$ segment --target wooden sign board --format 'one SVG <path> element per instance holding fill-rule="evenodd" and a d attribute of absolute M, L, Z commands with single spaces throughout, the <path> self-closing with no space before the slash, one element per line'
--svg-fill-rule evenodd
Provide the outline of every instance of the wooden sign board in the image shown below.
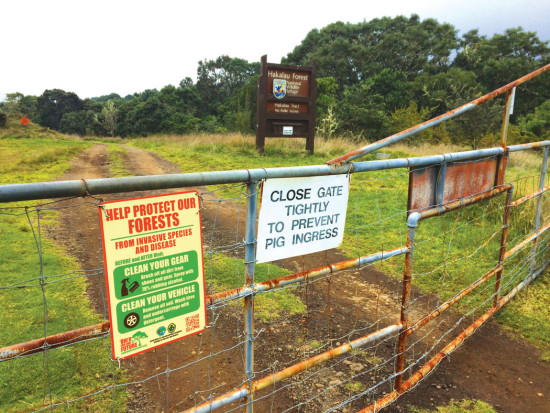
<path fill-rule="evenodd" d="M 299 137 L 306 138 L 306 148 L 310 153 L 314 153 L 314 141 L 316 102 L 317 92 L 316 88 L 315 65 L 313 64 L 309 67 L 284 65 L 267 63 L 267 55 L 261 57 L 261 70 L 258 85 L 256 144 L 258 152 L 264 151 L 266 137 Z"/>

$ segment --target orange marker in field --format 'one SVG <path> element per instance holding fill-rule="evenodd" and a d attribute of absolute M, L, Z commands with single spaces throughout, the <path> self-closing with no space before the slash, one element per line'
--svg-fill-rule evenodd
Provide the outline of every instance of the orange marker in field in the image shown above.
<path fill-rule="evenodd" d="M 20 120 L 20 121 L 23 126 L 27 126 L 27 124 L 31 121 L 25 116 L 23 116 Z"/>

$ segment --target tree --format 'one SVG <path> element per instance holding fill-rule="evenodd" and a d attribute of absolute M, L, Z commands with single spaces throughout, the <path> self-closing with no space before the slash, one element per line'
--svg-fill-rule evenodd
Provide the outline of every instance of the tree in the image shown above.
<path fill-rule="evenodd" d="M 236 89 L 245 85 L 252 76 L 259 74 L 260 63 L 250 63 L 244 59 L 234 58 L 224 55 L 214 60 L 209 60 L 199 61 L 199 65 L 197 71 L 197 81 L 196 88 L 201 99 L 200 116 L 206 116 L 210 114 L 218 115 L 218 110 L 225 100 L 229 98 Z"/>
<path fill-rule="evenodd" d="M 522 132 L 530 134 L 538 140 L 547 140 L 550 136 L 550 100 L 548 100 L 540 106 L 536 108 L 534 113 L 530 113 L 524 117 L 519 119 L 518 123 Z"/>
<path fill-rule="evenodd" d="M 227 129 L 246 134 L 252 133 L 255 129 L 256 123 L 257 87 L 258 76 L 254 75 L 241 87 L 234 90 L 231 95 L 219 108 L 220 117 L 223 118 L 223 123 Z"/>
<path fill-rule="evenodd" d="M 315 29 L 309 32 L 304 40 L 284 59 L 283 63 L 306 65 L 315 60 L 318 76 L 323 77 L 333 76 L 338 84 L 340 93 L 343 93 L 345 86 L 352 86 L 367 78 L 377 75 L 384 69 L 400 69 L 410 81 L 423 72 L 436 73 L 447 69 L 451 62 L 451 56 L 458 46 L 458 41 L 454 27 L 448 24 L 439 24 L 434 18 L 421 21 L 418 15 L 413 14 L 410 18 L 399 16 L 394 18 L 386 17 L 356 24 L 337 22 L 319 30 Z"/>
<path fill-rule="evenodd" d="M 504 34 L 496 34 L 491 38 L 479 35 L 477 30 L 470 31 L 465 34 L 460 42 L 460 48 L 454 61 L 453 66 L 476 73 L 477 79 L 485 94 L 531 72 L 550 62 L 550 49 L 547 42 L 542 42 L 534 32 L 524 32 L 522 27 L 506 29 Z M 516 114 L 524 115 L 533 111 L 535 107 L 540 106 L 548 97 L 547 91 L 550 90 L 550 76 L 539 76 L 518 88 L 518 98 L 520 92 L 522 104 L 517 106 Z"/>
<path fill-rule="evenodd" d="M 346 88 L 343 99 L 335 109 L 336 114 L 336 118 L 340 120 L 338 133 L 342 134 L 349 133 L 352 139 L 357 141 L 366 139 L 370 141 L 378 140 L 388 135 L 389 129 L 389 120 L 387 115 L 383 97 L 380 95 L 370 94 L 368 88 L 369 86 L 367 82 L 363 82 L 359 85 Z"/>
<path fill-rule="evenodd" d="M 412 84 L 408 81 L 404 72 L 397 69 L 383 69 L 381 72 L 372 77 L 365 80 L 365 85 L 367 93 L 374 95 L 379 95 L 383 97 L 385 107 L 388 112 L 392 112 L 398 109 L 407 107 L 412 99 L 413 91 Z"/>
<path fill-rule="evenodd" d="M 115 106 L 113 100 L 108 100 L 102 110 L 103 126 L 109 136 L 113 137 L 115 134 L 117 126 L 117 120 L 118 110 Z"/>
<path fill-rule="evenodd" d="M 20 103 L 24 96 L 23 94 L 19 92 L 14 92 L 16 93 L 7 93 L 6 95 L 6 99 L 5 108 L 7 112 L 8 115 L 18 115 L 20 112 Z"/>
<path fill-rule="evenodd" d="M 423 74 L 417 77 L 414 82 L 414 91 L 415 99 L 420 107 L 429 108 L 432 110 L 432 117 L 440 115 L 458 107 L 482 95 L 482 91 L 481 87 L 477 82 L 476 77 L 474 73 L 457 68 L 452 68 L 447 71 L 435 75 L 427 74 Z"/>
<path fill-rule="evenodd" d="M 66 113 L 79 111 L 84 109 L 83 103 L 75 93 L 65 91 L 58 89 L 54 89 L 52 90 L 46 90 L 37 100 L 37 108 L 38 122 L 43 126 L 49 127 L 58 130 L 62 118 Z"/>
<path fill-rule="evenodd" d="M 401 108 L 396 110 L 390 115 L 391 133 L 395 133 L 399 132 L 426 121 L 429 117 L 430 112 L 428 108 L 418 108 L 417 102 L 410 102 L 409 106 L 405 108 Z M 433 130 L 429 129 L 416 134 L 406 140 L 412 144 L 418 144 L 424 142 L 432 142 Z"/>
<path fill-rule="evenodd" d="M 317 78 L 317 79 L 317 94 L 316 109 L 317 107 L 316 120 L 318 125 L 324 119 L 328 116 L 329 111 L 332 111 L 337 103 L 337 99 L 338 85 L 335 78 L 331 77 Z M 332 113 L 331 116 L 335 116 Z"/>

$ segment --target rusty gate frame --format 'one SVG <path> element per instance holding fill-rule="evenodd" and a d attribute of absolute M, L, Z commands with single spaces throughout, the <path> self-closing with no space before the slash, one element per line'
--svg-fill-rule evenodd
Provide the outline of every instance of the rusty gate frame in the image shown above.
<path fill-rule="evenodd" d="M 254 393 L 324 362 L 385 337 L 398 333 L 398 349 L 395 370 L 394 390 L 360 412 L 375 412 L 385 407 L 414 386 L 475 331 L 547 268 L 549 263 L 548 259 L 539 270 L 535 271 L 535 262 L 531 262 L 529 275 L 505 296 L 500 297 L 500 281 L 506 261 L 531 242 L 535 254 L 538 238 L 550 228 L 550 223 L 540 227 L 542 196 L 550 187 L 544 187 L 550 145 L 550 141 L 507 146 L 506 139 L 515 88 L 522 83 L 550 69 L 550 64 L 484 96 L 443 115 L 332 160 L 323 165 L 150 176 L 4 185 L 0 186 L 0 203 L 9 202 L 184 187 L 189 186 L 235 183 L 247 183 L 247 211 L 245 253 L 245 269 L 246 281 L 243 287 L 217 293 L 206 297 L 206 305 L 210 306 L 233 299 L 243 299 L 245 315 L 245 385 L 186 410 L 189 412 L 208 412 L 238 400 L 245 400 L 245 411 L 253 412 Z M 409 211 L 407 222 L 408 234 L 405 246 L 315 268 L 262 282 L 254 282 L 255 233 L 257 206 L 257 186 L 262 180 L 289 177 L 321 176 L 391 169 L 438 166 L 443 172 L 448 163 L 467 160 L 479 160 L 490 156 L 498 157 L 495 184 L 492 189 L 457 200 L 442 202 L 442 179 L 437 186 L 437 206 L 419 211 Z M 306 360 L 259 379 L 254 379 L 254 317 L 253 310 L 255 294 L 291 284 L 314 279 L 329 274 L 336 275 L 343 270 L 360 268 L 371 263 L 386 259 L 405 254 L 405 270 L 403 276 L 400 321 L 319 354 Z M 469 286 L 412 324 L 408 317 L 415 230 L 421 221 L 496 197 L 506 193 L 499 257 L 497 265 Z M 494 98 L 506 92 L 500 147 L 440 155 L 353 163 L 351 161 L 456 116 Z M 441 314 L 494 276 L 495 282 L 492 307 L 461 333 L 407 380 L 403 381 L 407 337 Z M 505 182 L 506 162 L 510 152 L 543 148 L 544 152 L 538 191 L 512 202 L 513 185 Z M 109 321 L 102 323 L 6 347 L 0 349 L 0 362 L 88 339 L 109 334 Z M 534 231 L 524 240 L 507 251 L 508 220 L 511 209 L 533 199 L 537 199 Z"/>

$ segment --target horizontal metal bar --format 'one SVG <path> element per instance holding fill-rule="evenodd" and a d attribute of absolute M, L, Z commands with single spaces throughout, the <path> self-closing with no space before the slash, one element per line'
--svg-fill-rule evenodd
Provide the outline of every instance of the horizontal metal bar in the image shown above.
<path fill-rule="evenodd" d="M 127 192 L 178 188 L 219 184 L 242 183 L 252 181 L 290 177 L 322 176 L 381 170 L 427 166 L 447 162 L 473 160 L 504 153 L 504 149 L 499 147 L 439 155 L 360 162 L 338 166 L 322 165 L 241 170 L 178 174 L 93 179 L 0 185 L 0 203 L 45 199 Z M 540 146 L 547 142 L 550 146 L 550 141 L 533 143 Z"/>
<path fill-rule="evenodd" d="M 0 349 L 0 361 L 9 359 L 25 355 L 28 355 L 48 349 L 51 349 L 85 340 L 108 332 L 110 327 L 109 321 L 85 327 L 79 329 L 61 333 L 43 338 L 37 339 L 23 343 L 5 347 Z"/>
<path fill-rule="evenodd" d="M 472 334 L 489 319 L 495 314 L 515 296 L 541 274 L 545 271 L 549 263 L 547 263 L 544 268 L 532 274 L 512 290 L 498 302 L 498 305 L 490 309 L 480 317 L 460 334 L 407 380 L 402 385 L 398 390 L 393 391 L 357 413 L 372 413 L 377 412 L 390 404 L 402 394 L 409 390 L 417 384 L 429 373 L 446 357 L 462 344 L 462 342 Z"/>
<path fill-rule="evenodd" d="M 313 279 L 329 274 L 334 274 L 347 269 L 355 268 L 375 262 L 407 253 L 407 247 L 401 247 L 395 249 L 384 251 L 377 253 L 320 267 L 257 283 L 252 287 L 247 286 L 222 292 L 206 297 L 207 306 L 232 299 L 242 298 L 254 293 L 265 292 L 276 288 L 280 288 L 291 284 Z"/>
<path fill-rule="evenodd" d="M 520 84 L 550 69 L 550 63 L 506 85 L 468 103 L 439 116 L 373 143 L 335 158 L 327 162 L 327 164 L 334 165 L 349 162 L 360 157 L 373 152 L 391 144 L 402 140 L 426 129 L 437 125 L 445 121 L 458 116 L 461 114 L 473 109 L 479 105 L 490 100 L 503 93 L 514 88 Z"/>
<path fill-rule="evenodd" d="M 497 272 L 503 269 L 503 265 L 498 265 L 494 268 L 452 298 L 439 306 L 423 317 L 406 330 L 406 334 L 410 335 L 440 315 L 454 304 L 486 282 L 488 280 L 494 276 Z"/>
<path fill-rule="evenodd" d="M 540 148 L 545 147 L 550 147 L 550 141 L 546 141 L 534 142 L 530 143 L 522 144 L 507 146 L 507 148 L 509 152 L 513 152 L 527 150 Z"/>
<path fill-rule="evenodd" d="M 525 196 L 511 203 L 510 206 L 515 207 L 522 204 L 527 201 L 530 200 L 535 199 L 549 190 L 550 190 L 550 186 L 547 186 L 541 190 Z"/>
<path fill-rule="evenodd" d="M 307 280 L 311 280 L 330 273 L 335 274 L 341 271 L 366 265 L 378 261 L 401 255 L 407 252 L 406 246 L 369 255 L 324 266 L 258 283 L 252 288 L 248 286 L 225 291 L 205 297 L 207 307 L 232 299 L 243 298 L 252 294 L 271 290 Z M 100 324 L 89 326 L 42 338 L 6 347 L 0 349 L 0 361 L 23 355 L 31 354 L 42 351 L 46 348 L 51 348 L 84 340 L 102 333 L 108 332 L 110 327 L 109 320 Z M 43 346 L 46 341 L 48 346 Z"/>
<path fill-rule="evenodd" d="M 532 234 L 521 242 L 505 253 L 504 258 L 505 261 L 517 253 L 528 244 L 536 239 L 550 228 L 550 222 Z"/>
<path fill-rule="evenodd" d="M 484 200 L 490 199 L 504 192 L 511 190 L 514 186 L 511 184 L 506 184 L 481 193 L 458 200 L 448 202 L 434 208 L 426 210 L 420 212 L 421 219 L 425 219 L 442 215 L 447 213 Z"/>
<path fill-rule="evenodd" d="M 327 351 L 275 373 L 253 382 L 253 391 L 256 392 L 275 384 L 284 379 L 298 374 L 326 361 L 330 360 L 337 356 L 345 354 L 356 348 L 361 347 L 375 341 L 397 333 L 401 330 L 402 326 L 398 323 L 387 327 Z M 206 413 L 245 397 L 250 394 L 250 390 L 245 385 L 230 392 L 203 403 L 185 411 L 185 413 Z"/>

